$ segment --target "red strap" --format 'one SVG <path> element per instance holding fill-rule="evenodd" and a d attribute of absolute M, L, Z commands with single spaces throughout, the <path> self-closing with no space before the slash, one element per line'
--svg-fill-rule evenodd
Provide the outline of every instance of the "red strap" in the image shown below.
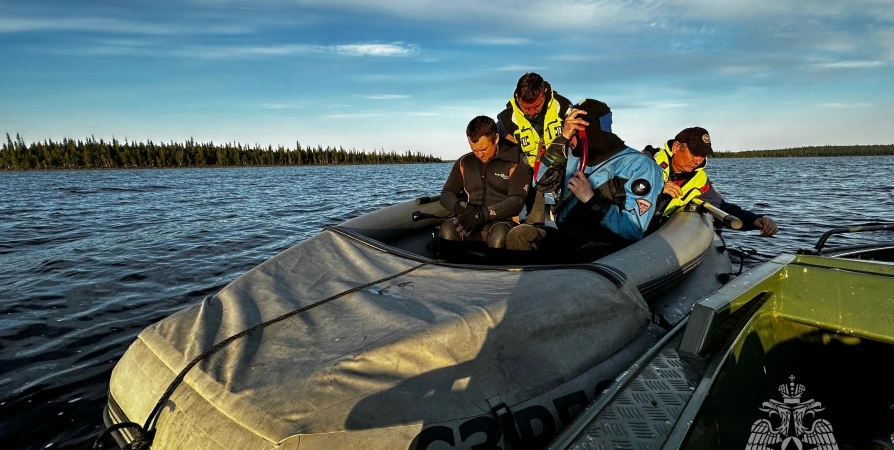
<path fill-rule="evenodd" d="M 544 142 L 542 139 L 540 142 L 540 147 L 538 155 L 535 160 L 534 168 L 533 169 L 534 176 L 535 182 L 538 173 L 541 160 L 540 160 L 544 153 L 545 153 L 545 149 Z"/>
<path fill-rule="evenodd" d="M 583 130 L 579 130 L 580 145 L 582 146 L 581 152 L 581 156 L 578 167 L 578 172 L 583 172 L 586 166 L 588 158 L 588 153 L 589 145 L 587 136 L 585 130 L 581 129 Z"/>

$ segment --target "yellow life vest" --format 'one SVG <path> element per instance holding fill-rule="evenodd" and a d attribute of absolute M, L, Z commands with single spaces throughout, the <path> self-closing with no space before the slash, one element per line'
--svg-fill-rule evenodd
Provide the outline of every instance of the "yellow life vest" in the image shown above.
<path fill-rule="evenodd" d="M 560 106 L 552 92 L 545 114 L 543 131 L 545 135 L 542 140 L 541 145 L 541 137 L 537 132 L 518 106 L 514 96 L 510 100 L 513 111 L 513 122 L 517 125 L 517 129 L 513 134 L 526 158 L 530 167 L 535 167 L 535 163 L 539 157 L 541 148 L 549 146 L 556 137 L 561 134 L 563 123 L 562 119 L 559 115 Z"/>
<path fill-rule="evenodd" d="M 663 212 L 663 216 L 667 217 L 675 211 L 706 191 L 709 187 L 707 174 L 704 169 L 706 162 L 696 169 L 694 175 L 680 187 L 682 192 L 680 197 L 672 199 Z M 663 177 L 665 182 L 669 181 L 672 168 L 673 151 L 666 141 L 661 149 L 655 154 L 655 160 L 661 167 L 663 171 Z"/>

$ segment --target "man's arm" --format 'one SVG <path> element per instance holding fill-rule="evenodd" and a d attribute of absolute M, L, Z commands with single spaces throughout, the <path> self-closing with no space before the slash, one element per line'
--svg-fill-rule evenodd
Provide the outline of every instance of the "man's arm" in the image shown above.
<path fill-rule="evenodd" d="M 755 220 L 763 216 L 744 209 L 737 205 L 726 201 L 721 196 L 714 188 L 709 179 L 707 185 L 707 190 L 703 189 L 703 193 L 699 197 L 704 201 L 708 202 L 727 213 L 737 217 L 743 222 L 742 230 L 747 231 L 757 229 L 754 224 Z"/>
<path fill-rule="evenodd" d="M 508 142 L 516 146 L 518 143 L 514 135 L 514 133 L 517 128 L 511 121 L 512 113 L 511 107 L 508 107 L 497 115 L 496 125 L 498 134 L 502 141 Z"/>
<path fill-rule="evenodd" d="M 499 220 L 516 216 L 521 212 L 528 192 L 528 188 L 531 184 L 532 170 L 522 157 L 521 160 L 516 166 L 509 179 L 508 197 L 502 201 L 492 206 L 488 206 L 489 221 Z"/>
<path fill-rule="evenodd" d="M 567 153 L 566 148 L 568 144 L 568 139 L 559 134 L 551 143 L 540 157 L 540 164 L 538 172 L 534 176 L 537 181 L 536 188 L 542 192 L 557 192 L 564 182 L 567 159 Z"/>
<path fill-rule="evenodd" d="M 443 207 L 449 211 L 454 211 L 454 207 L 459 201 L 457 194 L 463 191 L 464 187 L 464 180 L 460 168 L 464 155 L 456 161 L 442 189 L 440 197 L 440 202 Z"/>

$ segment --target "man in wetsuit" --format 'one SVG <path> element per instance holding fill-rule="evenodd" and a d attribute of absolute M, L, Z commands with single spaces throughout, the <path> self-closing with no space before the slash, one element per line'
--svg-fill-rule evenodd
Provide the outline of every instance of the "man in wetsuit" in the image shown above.
<path fill-rule="evenodd" d="M 561 135 L 555 139 L 542 156 L 536 186 L 538 190 L 554 193 L 559 200 L 556 206 L 556 228 L 526 224 L 511 230 L 507 239 L 507 248 L 513 250 L 542 250 L 540 257 L 545 262 L 583 262 L 590 261 L 643 238 L 652 217 L 663 180 L 660 168 L 646 155 L 627 146 L 611 129 L 610 108 L 604 103 L 590 98 L 574 106 L 565 119 Z"/>
<path fill-rule="evenodd" d="M 466 129 L 466 134 L 472 152 L 465 154 L 456 161 L 443 187 L 440 198 L 442 206 L 455 214 L 455 218 L 446 220 L 439 229 L 440 239 L 450 241 L 485 241 L 490 248 L 504 248 L 505 238 L 510 229 L 518 223 L 518 216 L 523 206 L 530 183 L 530 169 L 517 146 L 499 146 L 500 137 L 494 120 L 486 116 L 478 116 L 471 120 Z M 468 199 L 460 200 L 459 196 L 464 194 Z"/>
<path fill-rule="evenodd" d="M 520 146 L 528 165 L 536 171 L 538 162 L 541 155 L 561 133 L 564 118 L 571 105 L 571 101 L 554 91 L 549 83 L 536 73 L 527 73 L 518 80 L 516 88 L 506 106 L 497 116 L 497 129 L 505 146 Z M 525 201 L 526 212 L 524 220 L 528 223 L 542 223 L 545 219 L 544 194 L 532 189 Z M 534 176 L 532 171 L 528 176 Z"/>
<path fill-rule="evenodd" d="M 773 236 L 778 230 L 777 225 L 771 218 L 748 211 L 732 203 L 726 202 L 714 188 L 709 179 L 705 170 L 708 156 L 713 155 L 710 135 L 706 129 L 699 127 L 690 127 L 679 132 L 674 139 L 666 141 L 660 149 L 649 146 L 643 152 L 652 155 L 663 171 L 664 184 L 658 201 L 655 227 L 675 211 L 697 197 L 742 220 L 743 224 L 742 230 L 760 230 L 760 236 Z"/>

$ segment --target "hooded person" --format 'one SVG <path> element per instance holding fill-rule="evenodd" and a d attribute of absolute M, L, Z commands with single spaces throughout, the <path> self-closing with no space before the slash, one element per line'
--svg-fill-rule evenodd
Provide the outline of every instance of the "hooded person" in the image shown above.
<path fill-rule="evenodd" d="M 648 156 L 626 145 L 623 140 L 611 131 L 611 111 L 606 103 L 592 99 L 585 99 L 574 106 L 565 118 L 562 132 L 546 150 L 541 157 L 535 185 L 539 191 L 552 193 L 558 200 L 555 207 L 556 227 L 525 225 L 518 226 L 509 232 L 506 245 L 509 250 L 543 250 L 542 257 L 551 262 L 579 262 L 590 261 L 643 238 L 654 215 L 656 202 L 664 181 L 661 168 Z"/>

